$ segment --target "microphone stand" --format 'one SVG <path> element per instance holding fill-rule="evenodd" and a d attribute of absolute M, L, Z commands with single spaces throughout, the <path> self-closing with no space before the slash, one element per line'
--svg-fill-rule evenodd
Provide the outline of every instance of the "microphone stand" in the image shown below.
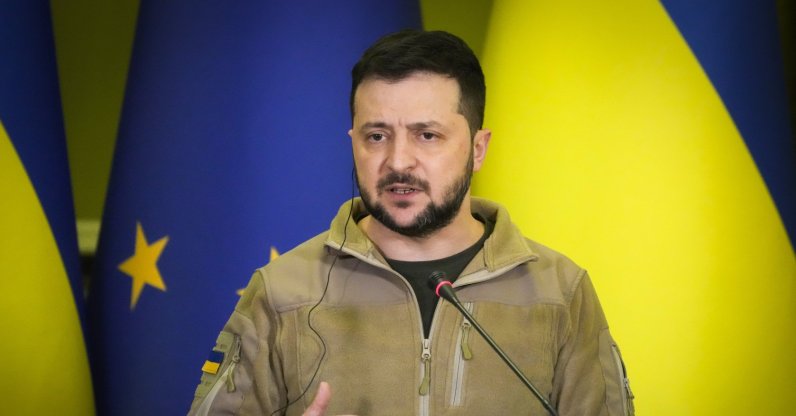
<path fill-rule="evenodd" d="M 477 322 L 467 309 L 463 306 L 452 288 L 452 283 L 445 276 L 444 272 L 433 272 L 429 277 L 429 283 L 435 291 L 436 294 L 451 303 L 456 309 L 460 311 L 482 337 L 509 367 L 522 382 L 535 396 L 552 416 L 558 416 L 557 412 L 531 382 L 508 356 L 486 332 Z"/>

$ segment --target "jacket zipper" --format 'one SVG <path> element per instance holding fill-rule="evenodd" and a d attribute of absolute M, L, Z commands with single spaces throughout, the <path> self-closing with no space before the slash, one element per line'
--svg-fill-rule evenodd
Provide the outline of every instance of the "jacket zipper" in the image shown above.
<path fill-rule="evenodd" d="M 450 407 L 460 407 L 463 403 L 463 389 L 465 365 L 465 361 L 472 359 L 472 353 L 469 346 L 469 335 L 472 324 L 465 318 L 463 318 L 457 343 L 454 353 L 454 358 L 452 368 L 452 388 L 449 403 Z M 463 305 L 472 315 L 473 307 L 473 302 L 464 302 Z"/>
<path fill-rule="evenodd" d="M 630 388 L 629 381 L 626 373 L 626 369 L 622 361 L 620 353 L 616 344 L 613 342 L 611 346 L 613 355 L 620 377 L 620 381 L 622 385 L 620 388 L 624 415 L 629 416 L 634 415 L 634 409 L 632 403 L 634 396 Z"/>
<path fill-rule="evenodd" d="M 237 364 L 240 360 L 240 356 L 241 338 L 237 336 L 235 338 L 235 343 L 233 349 L 234 352 L 231 359 L 232 361 L 230 365 L 229 372 L 226 380 L 227 392 L 233 392 L 237 389 L 234 380 L 234 373 L 233 371 Z"/>
<path fill-rule="evenodd" d="M 461 347 L 462 358 L 465 360 L 472 360 L 473 356 L 469 343 L 470 329 L 472 328 L 472 324 L 468 320 L 464 319 L 462 323 L 462 334 L 460 339 Z"/>
<path fill-rule="evenodd" d="M 234 381 L 233 372 L 237 364 L 240 360 L 240 351 L 241 341 L 240 337 L 236 336 L 233 348 L 234 353 L 233 353 L 230 364 L 224 371 L 208 393 L 198 409 L 196 415 L 199 416 L 204 416 L 209 415 L 210 409 L 216 397 L 220 391 L 222 386 L 226 385 L 228 392 L 234 392 L 236 388 Z"/>
<path fill-rule="evenodd" d="M 428 339 L 423 339 L 423 345 L 421 355 L 421 364 L 423 368 L 423 373 L 424 375 L 419 388 L 419 393 L 421 396 L 425 396 L 429 394 L 430 374 L 430 361 L 431 359 L 430 342 Z"/>
<path fill-rule="evenodd" d="M 429 416 L 429 409 L 430 405 L 429 400 L 430 385 L 431 359 L 430 338 L 427 339 L 423 339 L 422 344 L 422 349 L 420 358 L 421 372 L 423 375 L 418 391 L 420 396 L 419 401 L 419 416 Z"/>

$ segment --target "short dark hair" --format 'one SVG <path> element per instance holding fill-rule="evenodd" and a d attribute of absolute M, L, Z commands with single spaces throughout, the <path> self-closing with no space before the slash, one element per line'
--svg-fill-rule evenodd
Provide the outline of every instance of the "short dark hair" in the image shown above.
<path fill-rule="evenodd" d="M 452 34 L 442 31 L 403 30 L 383 37 L 366 50 L 352 70 L 352 85 L 350 95 L 350 108 L 352 120 L 355 112 L 354 103 L 356 91 L 360 83 L 369 78 L 376 78 L 391 81 L 399 81 L 416 72 L 429 72 L 447 76 L 456 80 L 460 90 L 458 110 L 467 120 L 471 136 L 482 127 L 485 107 L 485 84 L 483 72 L 476 56 L 463 40 Z"/>

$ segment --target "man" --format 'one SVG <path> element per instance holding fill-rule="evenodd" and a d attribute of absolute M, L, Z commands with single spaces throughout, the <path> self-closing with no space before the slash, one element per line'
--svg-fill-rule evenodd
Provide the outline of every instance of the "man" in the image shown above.
<path fill-rule="evenodd" d="M 484 162 L 491 133 L 482 127 L 485 91 L 483 74 L 475 55 L 459 38 L 443 32 L 404 31 L 384 37 L 366 51 L 352 71 L 351 109 L 353 124 L 350 131 L 360 196 L 344 204 L 328 230 L 257 270 L 213 349 L 220 357 L 208 362 L 191 413 L 320 415 L 325 414 L 393 415 L 546 414 L 546 410 L 448 302 L 440 302 L 426 284 L 430 273 L 442 271 L 453 280 L 459 298 L 561 415 L 619 415 L 632 413 L 632 400 L 621 360 L 588 275 L 564 256 L 523 237 L 500 205 L 470 196 L 470 177 Z"/>

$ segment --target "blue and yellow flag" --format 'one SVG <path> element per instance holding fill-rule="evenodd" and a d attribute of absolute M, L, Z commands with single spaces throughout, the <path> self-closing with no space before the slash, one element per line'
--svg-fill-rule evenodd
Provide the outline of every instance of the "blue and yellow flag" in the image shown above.
<path fill-rule="evenodd" d="M 3 398 L 0 413 L 12 415 L 37 415 L 41 414 L 90 415 L 94 410 L 89 368 L 79 316 L 83 299 L 71 189 L 58 87 L 52 29 L 48 2 L 21 1 L 6 2 L 0 13 L 0 317 L 0 332 L 3 338 L 0 348 L 4 374 L 0 382 Z"/>
<path fill-rule="evenodd" d="M 280 253 L 325 230 L 338 208 L 352 194 L 348 99 L 351 67 L 365 48 L 384 33 L 420 24 L 418 7 L 415 1 L 274 2 L 254 1 L 142 2 L 98 250 L 97 275 L 90 297 L 94 372 L 99 412 L 116 415 L 183 414 L 188 410 L 207 355 L 254 269 L 268 262 L 273 248 Z"/>
<path fill-rule="evenodd" d="M 475 192 L 507 203 L 513 218 L 529 236 L 565 252 L 590 270 L 615 335 L 625 356 L 640 415 L 790 414 L 796 385 L 796 260 L 793 247 L 796 168 L 778 43 L 774 3 L 753 1 L 703 2 L 671 1 L 559 2 L 518 0 L 495 2 L 485 46 L 484 64 L 488 88 L 486 123 L 494 132 L 484 170 L 475 177 Z"/>

